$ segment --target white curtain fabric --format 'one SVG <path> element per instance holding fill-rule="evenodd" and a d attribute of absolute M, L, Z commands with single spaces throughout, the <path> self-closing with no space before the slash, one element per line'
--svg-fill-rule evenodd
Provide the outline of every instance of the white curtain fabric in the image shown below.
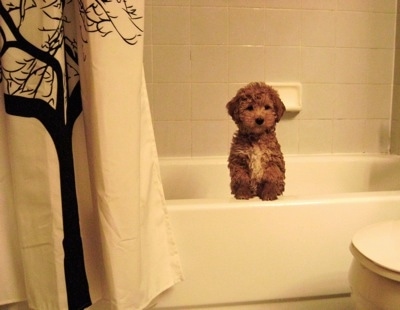
<path fill-rule="evenodd" d="M 165 205 L 142 65 L 143 51 L 144 1 L 94 1 L 86 0 L 60 1 L 1 0 L 1 20 L 0 167 L 0 305 L 27 300 L 30 308 L 43 310 L 70 309 L 84 309 L 102 298 L 109 309 L 144 309 L 159 294 L 183 279 L 179 258 L 173 238 Z"/>

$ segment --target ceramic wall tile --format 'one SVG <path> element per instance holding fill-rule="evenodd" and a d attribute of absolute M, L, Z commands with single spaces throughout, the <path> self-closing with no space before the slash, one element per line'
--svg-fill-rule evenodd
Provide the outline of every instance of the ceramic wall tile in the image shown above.
<path fill-rule="evenodd" d="M 265 80 L 269 82 L 284 82 L 282 81 L 291 82 L 300 81 L 301 71 L 301 48 L 299 47 L 266 46 L 265 49 L 264 59 L 265 65 Z"/>
<path fill-rule="evenodd" d="M 152 5 L 155 6 L 188 6 L 191 4 L 191 0 L 152 0 Z"/>
<path fill-rule="evenodd" d="M 190 50 L 190 46 L 181 45 L 174 45 L 170 46 L 166 45 L 153 45 L 153 78 L 154 82 L 190 82 L 191 76 L 191 67 Z"/>
<path fill-rule="evenodd" d="M 191 85 L 188 83 L 154 83 L 153 86 L 153 91 L 154 99 L 157 103 L 154 108 L 153 118 L 157 121 L 161 120 L 166 121 L 182 121 L 190 119 L 191 109 Z"/>
<path fill-rule="evenodd" d="M 364 133 L 364 139 L 363 137 L 364 145 L 364 153 L 389 153 L 389 137 L 387 133 L 390 129 L 389 123 L 390 124 L 389 120 L 385 119 L 386 120 L 379 119 L 375 120 L 371 119 L 366 121 L 366 129 Z"/>
<path fill-rule="evenodd" d="M 302 0 L 302 8 L 305 9 L 324 10 L 335 10 L 337 7 L 337 1 L 335 0 Z"/>
<path fill-rule="evenodd" d="M 265 45 L 292 46 L 300 46 L 301 42 L 300 29 L 299 25 L 301 24 L 301 11 L 297 10 L 266 10 L 265 15 Z"/>
<path fill-rule="evenodd" d="M 332 144 L 333 122 L 330 118 L 325 120 L 303 120 L 299 121 L 299 153 L 307 154 L 330 153 L 332 152 Z"/>
<path fill-rule="evenodd" d="M 385 84 L 391 84 L 393 77 L 393 50 L 389 49 L 372 49 L 350 48 L 341 48 L 336 50 L 336 74 L 337 82 L 341 84 L 351 83 L 366 84 L 370 83 Z"/>
<path fill-rule="evenodd" d="M 298 114 L 298 118 L 302 120 L 316 120 L 320 119 L 322 120 L 333 119 L 335 110 L 337 105 L 337 102 L 341 100 L 340 91 L 337 90 L 337 85 L 333 84 L 303 84 L 303 90 L 302 94 L 303 106 L 301 113 Z"/>
<path fill-rule="evenodd" d="M 336 103 L 334 106 L 334 117 L 337 119 L 358 119 L 362 118 L 369 119 L 389 119 L 391 106 L 391 93 L 389 85 L 369 84 L 340 84 L 336 86 L 337 92 L 337 98 Z"/>
<path fill-rule="evenodd" d="M 194 7 L 198 6 L 213 7 L 227 7 L 228 5 L 229 0 L 194 0 L 196 1 L 191 1 L 191 6 Z"/>
<path fill-rule="evenodd" d="M 229 0 L 229 6 L 232 7 L 244 7 L 259 8 L 263 8 L 265 5 L 265 0 Z"/>
<path fill-rule="evenodd" d="M 336 45 L 339 47 L 354 47 L 377 48 L 394 48 L 395 24 L 395 14 L 360 12 L 340 12 L 336 14 Z"/>
<path fill-rule="evenodd" d="M 265 32 L 264 13 L 264 9 L 246 8 L 229 8 L 229 44 L 234 45 L 264 45 Z"/>
<path fill-rule="evenodd" d="M 191 58 L 192 82 L 227 82 L 228 68 L 228 56 L 227 58 L 228 51 L 227 47 L 222 45 L 197 45 L 191 47 Z"/>
<path fill-rule="evenodd" d="M 366 121 L 362 119 L 358 120 L 333 120 L 333 132 L 332 151 L 335 153 L 361 153 L 365 151 L 364 144 L 365 135 L 366 127 Z"/>
<path fill-rule="evenodd" d="M 209 155 L 211 149 L 215 156 L 216 155 L 222 155 L 227 156 L 229 149 L 229 120 L 212 121 L 208 120 L 209 121 L 192 121 L 192 156 L 205 156 Z"/>
<path fill-rule="evenodd" d="M 225 105 L 230 99 L 228 93 L 228 84 L 224 83 L 193 83 L 191 90 L 191 97 L 192 107 L 191 111 L 192 115 L 192 120 L 225 120 L 229 118 Z"/>
<path fill-rule="evenodd" d="M 152 11 L 152 40 L 153 44 L 165 44 L 169 45 L 178 44 L 190 44 L 190 7 L 160 6 L 153 6 Z"/>
<path fill-rule="evenodd" d="M 265 0 L 265 7 L 268 8 L 287 9 L 301 9 L 302 0 Z"/>
<path fill-rule="evenodd" d="M 350 0 L 352 1 L 346 0 L 338 0 L 337 2 L 338 10 L 350 11 L 371 12 L 375 12 L 396 13 L 396 0 Z"/>
<path fill-rule="evenodd" d="M 175 156 L 181 156 L 185 157 L 193 155 L 192 154 L 191 121 L 154 121 L 154 128 L 155 136 L 158 152 L 162 156 L 170 157 Z"/>
<path fill-rule="evenodd" d="M 334 83 L 336 80 L 335 76 L 336 60 L 335 62 L 336 55 L 336 51 L 334 48 L 314 47 L 309 47 L 305 48 L 302 48 L 302 57 L 301 78 L 304 83 Z"/>
<path fill-rule="evenodd" d="M 264 79 L 264 47 L 244 46 L 230 46 L 228 53 L 228 78 L 229 82 L 238 83 L 248 83 L 252 81 L 258 81 Z"/>
<path fill-rule="evenodd" d="M 302 15 L 301 24 L 301 42 L 302 46 L 329 47 L 335 46 L 335 35 L 336 31 L 335 26 L 335 17 L 336 13 L 333 11 L 316 11 L 310 10 L 308 11 L 303 11 Z"/>
<path fill-rule="evenodd" d="M 191 7 L 191 44 L 197 45 L 226 44 L 228 41 L 228 7 Z"/>

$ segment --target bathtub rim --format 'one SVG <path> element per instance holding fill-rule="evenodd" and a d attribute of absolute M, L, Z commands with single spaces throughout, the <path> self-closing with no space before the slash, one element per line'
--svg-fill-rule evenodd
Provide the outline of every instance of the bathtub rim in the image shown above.
<path fill-rule="evenodd" d="M 311 158 L 318 159 L 322 161 L 326 161 L 329 159 L 336 158 L 344 160 L 349 160 L 357 158 L 361 160 L 369 160 L 373 158 L 380 160 L 396 160 L 400 161 L 400 155 L 387 153 L 313 153 L 307 154 L 301 153 L 303 154 L 283 154 L 285 160 L 288 159 L 295 159 L 304 161 Z M 160 165 L 170 164 L 174 163 L 180 166 L 190 164 L 199 164 L 205 161 L 211 164 L 220 164 L 223 162 L 228 163 L 228 153 L 227 155 L 207 156 L 160 156 L 159 161 Z"/>
<path fill-rule="evenodd" d="M 309 205 L 330 205 L 338 203 L 346 203 L 350 202 L 367 203 L 393 201 L 400 201 L 400 190 L 395 191 L 382 191 L 360 192 L 315 195 L 305 196 L 283 196 L 273 201 L 263 201 L 256 197 L 248 200 L 238 200 L 233 197 L 229 197 L 222 199 L 209 198 L 203 199 L 177 199 L 165 200 L 166 205 L 169 210 L 183 211 L 188 209 L 193 210 L 225 209 L 252 208 L 300 207 L 303 205 L 311 206 Z"/>

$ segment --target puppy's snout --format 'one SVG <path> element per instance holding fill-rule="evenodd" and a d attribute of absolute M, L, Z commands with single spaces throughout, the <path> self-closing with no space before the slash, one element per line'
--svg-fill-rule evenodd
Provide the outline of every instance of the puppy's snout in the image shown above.
<path fill-rule="evenodd" d="M 258 118 L 255 120 L 256 124 L 261 125 L 264 123 L 264 119 L 262 118 Z"/>

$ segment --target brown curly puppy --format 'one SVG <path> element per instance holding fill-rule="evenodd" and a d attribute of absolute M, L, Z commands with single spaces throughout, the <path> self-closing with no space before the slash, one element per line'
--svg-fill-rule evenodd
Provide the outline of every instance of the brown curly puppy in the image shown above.
<path fill-rule="evenodd" d="M 284 192 L 285 166 L 284 159 L 275 132 L 275 124 L 279 121 L 286 109 L 276 90 L 262 82 L 253 82 L 238 90 L 236 96 L 229 101 L 226 106 L 229 114 L 238 126 L 238 130 L 233 137 L 228 163 L 231 179 L 231 193 L 238 199 L 248 199 L 252 197 L 257 196 L 264 200 L 274 200 Z"/>

